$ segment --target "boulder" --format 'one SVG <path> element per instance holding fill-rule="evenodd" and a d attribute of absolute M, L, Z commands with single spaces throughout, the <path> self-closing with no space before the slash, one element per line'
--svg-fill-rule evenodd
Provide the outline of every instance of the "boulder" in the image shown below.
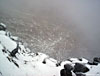
<path fill-rule="evenodd" d="M 84 73 L 89 71 L 89 69 L 84 65 L 80 63 L 75 63 L 74 70 L 73 72 L 80 72 Z"/>
<path fill-rule="evenodd" d="M 65 63 L 64 68 L 66 71 L 67 76 L 72 76 L 72 74 L 71 70 L 73 70 L 73 68 L 70 64 L 66 64 Z"/>
<path fill-rule="evenodd" d="M 15 54 L 18 53 L 19 45 L 18 43 L 17 46 L 13 51 L 12 49 L 12 53 L 11 51 L 10 56 L 15 57 L 16 57 Z"/>
<path fill-rule="evenodd" d="M 67 76 L 66 71 L 65 69 L 61 69 L 60 74 L 60 76 Z"/>
<path fill-rule="evenodd" d="M 93 60 L 93 62 L 97 62 L 100 63 L 100 58 L 99 57 L 95 57 Z"/>
<path fill-rule="evenodd" d="M 69 71 L 73 70 L 73 67 L 69 64 L 65 64 L 64 66 L 64 70 L 65 69 Z"/>
<path fill-rule="evenodd" d="M 6 29 L 6 25 L 2 23 L 0 23 L 0 30 L 1 30 L 5 31 Z"/>
<path fill-rule="evenodd" d="M 98 63 L 96 62 L 88 62 L 89 65 L 98 65 Z"/>

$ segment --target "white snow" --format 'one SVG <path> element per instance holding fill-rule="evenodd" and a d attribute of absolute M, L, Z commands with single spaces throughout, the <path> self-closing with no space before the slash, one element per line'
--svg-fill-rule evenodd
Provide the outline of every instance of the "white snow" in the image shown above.
<path fill-rule="evenodd" d="M 7 33 L 4 31 L 0 31 L 0 35 L 5 35 Z"/>
<path fill-rule="evenodd" d="M 0 26 L 4 26 L 2 27 L 6 28 L 6 25 L 4 23 L 0 23 Z"/>
<path fill-rule="evenodd" d="M 83 64 L 88 63 L 88 60 L 84 58 L 80 58 L 83 60 L 81 61 L 77 58 L 70 58 L 70 60 L 74 63 L 85 63 Z"/>
<path fill-rule="evenodd" d="M 16 42 L 13 41 L 8 37 L 4 35 L 1 35 L 0 33 L 0 41 L 2 46 L 7 48 L 10 52 L 15 48 L 16 48 L 17 45 Z"/>
<path fill-rule="evenodd" d="M 54 59 L 49 57 L 48 55 L 41 53 L 36 53 L 38 54 L 32 53 L 30 53 L 30 51 L 27 47 L 26 49 L 22 43 L 21 45 L 21 41 L 19 45 L 20 49 L 19 49 L 17 54 L 16 52 L 16 57 L 11 57 L 9 54 L 9 52 L 13 52 L 11 51 L 16 48 L 18 41 L 17 43 L 18 38 L 13 36 L 10 37 L 5 35 L 6 31 L 0 31 L 0 76 L 60 76 L 60 70 L 64 68 L 64 66 L 63 68 L 64 64 L 71 64 L 73 67 L 75 64 L 76 63 L 82 63 L 86 65 L 90 70 L 90 71 L 86 73 L 86 76 L 100 76 L 100 63 L 97 67 L 96 65 L 91 65 L 87 64 L 88 62 L 89 61 L 84 58 L 82 58 L 82 61 L 81 61 L 76 58 L 71 58 L 68 60 L 61 62 L 61 65 L 57 67 L 56 65 L 58 61 Z M 18 66 L 17 66 L 13 63 L 15 62 Z M 6 52 L 1 51 L 4 49 Z M 43 63 L 44 60 L 47 63 Z M 75 76 L 75 73 L 73 73 L 73 76 Z M 15 40 L 15 41 L 11 39 L 14 38 Z"/>

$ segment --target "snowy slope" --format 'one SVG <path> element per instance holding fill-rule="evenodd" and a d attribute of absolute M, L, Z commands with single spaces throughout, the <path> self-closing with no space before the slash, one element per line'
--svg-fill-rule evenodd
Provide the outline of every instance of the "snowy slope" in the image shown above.
<path fill-rule="evenodd" d="M 11 35 L 8 31 L 1 29 L 0 30 L 0 76 L 60 76 L 60 72 L 62 68 L 63 69 L 65 64 L 69 64 L 74 67 L 76 63 L 85 64 L 83 65 L 90 69 L 89 70 L 89 71 L 85 73 L 83 73 L 87 76 L 100 76 L 100 63 L 97 64 L 99 65 L 92 65 L 88 64 L 88 60 L 87 60 L 83 58 L 82 57 L 80 61 L 78 58 L 71 58 L 65 61 L 59 63 L 58 61 L 54 59 L 49 57 L 48 55 L 41 53 L 32 53 L 28 48 L 24 47 L 23 43 L 19 41 L 17 37 Z M 14 56 L 10 54 L 13 52 L 11 51 L 15 51 L 16 49 L 17 51 Z M 73 71 L 72 69 L 71 73 L 72 71 L 73 76 L 76 76 L 74 72 Z M 7 26 L 3 27 L 6 28 L 6 27 Z"/>

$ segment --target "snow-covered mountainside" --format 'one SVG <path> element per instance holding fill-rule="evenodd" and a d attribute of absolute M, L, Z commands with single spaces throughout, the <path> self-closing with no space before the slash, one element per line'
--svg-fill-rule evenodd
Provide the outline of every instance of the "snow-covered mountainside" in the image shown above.
<path fill-rule="evenodd" d="M 61 61 L 61 62 L 49 57 L 48 55 L 42 53 L 36 52 L 38 53 L 33 53 L 27 48 L 23 45 L 23 41 L 22 43 L 18 38 L 19 37 L 12 36 L 11 33 L 6 30 L 6 25 L 2 23 L 0 25 L 0 76 L 100 76 L 100 58 L 97 57 L 93 59 L 93 62 L 90 62 L 84 58 L 79 58 L 81 59 L 76 58 L 72 58 L 68 59 L 65 61 Z"/>

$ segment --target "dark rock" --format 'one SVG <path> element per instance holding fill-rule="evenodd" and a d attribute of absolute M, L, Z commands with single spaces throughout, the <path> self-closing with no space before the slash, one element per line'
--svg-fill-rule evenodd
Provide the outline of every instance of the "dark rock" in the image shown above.
<path fill-rule="evenodd" d="M 89 65 L 98 65 L 98 62 L 88 62 Z"/>
<path fill-rule="evenodd" d="M 11 62 L 12 61 L 11 58 L 7 57 L 7 59 Z"/>
<path fill-rule="evenodd" d="M 37 53 L 36 53 L 35 52 L 36 56 L 40 55 Z"/>
<path fill-rule="evenodd" d="M 89 71 L 89 69 L 84 65 L 80 63 L 75 63 L 74 70 L 73 72 L 80 72 L 84 73 Z"/>
<path fill-rule="evenodd" d="M 7 53 L 6 49 L 2 49 L 2 52 Z"/>
<path fill-rule="evenodd" d="M 71 62 L 73 61 L 69 59 L 68 59 L 67 60 Z"/>
<path fill-rule="evenodd" d="M 72 72 L 68 70 L 65 69 L 66 71 L 67 76 L 72 76 Z"/>
<path fill-rule="evenodd" d="M 73 67 L 69 64 L 65 64 L 64 66 L 64 70 L 65 69 L 69 71 L 73 70 Z"/>
<path fill-rule="evenodd" d="M 94 65 L 93 62 L 88 62 L 89 65 Z"/>
<path fill-rule="evenodd" d="M 72 74 L 71 70 L 73 70 L 73 67 L 69 64 L 65 64 L 64 67 L 65 68 L 61 70 L 60 73 L 61 76 L 72 76 Z"/>
<path fill-rule="evenodd" d="M 61 66 L 61 62 L 63 62 L 61 61 L 57 63 L 56 62 L 56 67 Z"/>
<path fill-rule="evenodd" d="M 100 63 L 100 58 L 96 57 L 93 59 L 93 62 L 97 62 Z"/>
<path fill-rule="evenodd" d="M 42 60 L 44 61 L 41 63 L 46 64 L 46 60 Z"/>
<path fill-rule="evenodd" d="M 17 61 L 12 60 L 12 61 L 19 69 L 19 65 L 15 62 Z"/>
<path fill-rule="evenodd" d="M 93 62 L 94 65 L 98 65 L 98 62 Z"/>
<path fill-rule="evenodd" d="M 60 76 L 67 76 L 65 68 L 64 70 L 63 68 L 60 72 Z"/>
<path fill-rule="evenodd" d="M 79 61 L 82 61 L 82 58 L 78 58 Z"/>
<path fill-rule="evenodd" d="M 18 43 L 17 46 L 13 51 L 12 49 L 12 53 L 11 51 L 10 56 L 15 57 L 15 54 L 18 53 L 19 45 Z"/>
<path fill-rule="evenodd" d="M 67 76 L 72 76 L 72 74 L 71 70 L 73 70 L 73 68 L 70 64 L 66 64 L 65 63 L 64 68 L 66 71 Z"/>

